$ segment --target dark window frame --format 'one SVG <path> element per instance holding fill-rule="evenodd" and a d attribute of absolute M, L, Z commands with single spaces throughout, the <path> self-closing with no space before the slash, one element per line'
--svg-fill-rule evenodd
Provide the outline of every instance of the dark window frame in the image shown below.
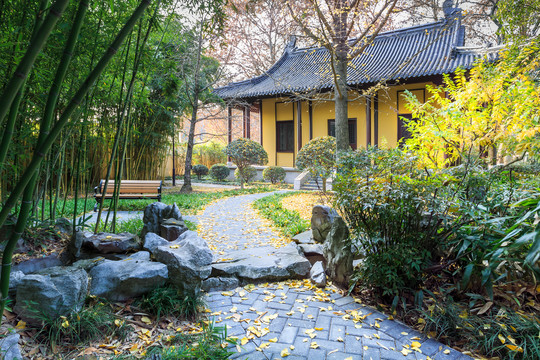
<path fill-rule="evenodd" d="M 294 153 L 294 120 L 281 120 L 276 122 L 276 153 Z M 289 139 L 290 144 L 281 144 L 280 139 L 280 132 L 284 126 L 290 126 L 291 131 L 286 135 L 290 137 L 290 141 Z M 290 145 L 290 150 L 289 150 L 287 145 Z"/>
<path fill-rule="evenodd" d="M 358 130 L 357 123 L 357 118 L 348 118 L 349 134 L 349 144 L 353 150 L 356 150 L 358 145 L 358 138 L 357 134 Z M 327 132 L 328 136 L 335 136 L 335 119 L 328 119 L 327 124 Z M 331 133 L 332 124 L 333 122 L 334 134 L 332 135 Z M 353 131 L 351 131 L 351 124 L 353 127 Z M 355 138 L 351 138 L 352 135 Z M 355 140 L 352 143 L 351 140 Z"/>
<path fill-rule="evenodd" d="M 411 135 L 405 128 L 405 124 L 402 118 L 407 118 L 410 122 L 415 120 L 411 113 L 400 113 L 399 102 L 401 94 L 407 91 L 413 92 L 416 91 L 422 91 L 423 96 L 422 103 L 425 103 L 426 99 L 426 90 L 424 86 L 424 88 L 420 88 L 400 90 L 397 91 L 397 99 L 396 103 L 397 111 L 397 141 L 399 146 L 403 146 L 404 141 L 401 140 L 404 138 L 406 139 L 411 137 Z"/>

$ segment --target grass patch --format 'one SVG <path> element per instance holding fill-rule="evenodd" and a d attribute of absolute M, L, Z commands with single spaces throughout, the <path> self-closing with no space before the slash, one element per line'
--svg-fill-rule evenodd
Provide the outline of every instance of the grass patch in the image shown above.
<path fill-rule="evenodd" d="M 103 301 L 93 298 L 89 298 L 86 305 L 78 312 L 65 316 L 58 317 L 53 319 L 39 312 L 39 310 L 32 310 L 32 304 L 29 304 L 30 311 L 34 312 L 34 317 L 42 322 L 44 326 L 39 328 L 38 337 L 43 338 L 45 342 L 53 346 L 61 343 L 68 344 L 86 344 L 90 342 L 106 338 L 113 338 L 124 339 L 127 334 L 128 330 L 124 321 L 115 316 L 110 305 Z"/>
<path fill-rule="evenodd" d="M 195 334 L 180 333 L 176 335 L 167 338 L 167 346 L 151 346 L 146 353 L 146 359 L 175 360 L 180 359 L 193 360 L 197 359 L 206 360 L 216 360 L 227 359 L 234 353 L 226 350 L 227 344 L 236 344 L 238 340 L 227 337 L 227 330 L 225 326 L 215 326 L 214 321 L 203 321 L 200 323 L 201 331 Z M 111 357 L 111 360 L 129 360 L 140 359 L 140 356 L 122 355 Z"/>
<path fill-rule="evenodd" d="M 182 294 L 176 287 L 168 285 L 153 290 L 149 293 L 144 295 L 139 301 L 138 307 L 155 316 L 159 319 L 162 316 L 173 316 L 185 319 L 193 320 L 199 312 L 200 309 L 204 307 L 205 303 L 202 295 L 196 296 L 190 294 L 186 295 Z"/>
<path fill-rule="evenodd" d="M 287 193 L 271 195 L 260 199 L 254 202 L 253 207 L 258 210 L 261 215 L 272 221 L 282 234 L 287 237 L 292 237 L 309 229 L 310 225 L 309 221 L 302 218 L 298 211 L 285 209 L 282 205 L 282 200 L 287 197 L 297 194 L 296 192 L 287 192 Z"/>

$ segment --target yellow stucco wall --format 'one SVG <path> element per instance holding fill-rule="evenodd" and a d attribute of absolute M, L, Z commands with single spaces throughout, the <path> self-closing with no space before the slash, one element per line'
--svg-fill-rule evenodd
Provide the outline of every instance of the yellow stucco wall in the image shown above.
<path fill-rule="evenodd" d="M 298 149 L 298 124 L 296 103 L 287 98 L 270 98 L 262 100 L 262 144 L 268 153 L 269 161 L 268 165 L 276 165 L 286 167 L 294 167 L 294 163 Z M 397 147 L 398 125 L 398 114 L 405 114 L 409 113 L 404 107 L 404 100 L 398 101 L 398 96 L 406 89 L 411 91 L 423 101 L 429 95 L 425 89 L 426 83 L 416 83 L 410 84 L 393 86 L 378 91 L 379 102 L 378 137 L 378 146 Z M 313 127 L 311 132 L 314 138 L 328 135 L 328 119 L 335 119 L 334 103 L 326 97 L 312 101 Z M 366 129 L 366 107 L 365 98 L 359 97 L 357 93 L 351 91 L 349 95 L 350 101 L 348 110 L 350 119 L 356 119 L 356 128 L 357 148 L 365 147 L 367 138 Z M 276 153 L 276 121 L 287 121 L 294 120 L 294 153 Z M 309 106 L 308 101 L 301 101 L 302 130 L 300 146 L 310 141 L 309 112 Z M 374 133 L 374 105 L 372 101 L 371 112 L 371 143 L 375 144 Z"/>

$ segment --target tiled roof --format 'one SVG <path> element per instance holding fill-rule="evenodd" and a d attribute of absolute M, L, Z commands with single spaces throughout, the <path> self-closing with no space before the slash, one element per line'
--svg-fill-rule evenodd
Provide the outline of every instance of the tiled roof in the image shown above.
<path fill-rule="evenodd" d="M 413 78 L 451 73 L 459 67 L 470 69 L 476 59 L 485 56 L 490 60 L 495 60 L 497 51 L 484 51 L 463 47 L 465 34 L 459 16 L 451 20 L 444 20 L 429 24 L 406 28 L 379 34 L 364 52 L 349 62 L 348 73 L 348 83 L 352 86 L 368 85 L 381 81 L 403 80 Z M 334 86 L 329 61 L 329 51 L 325 48 L 300 48 L 288 47 L 282 57 L 263 75 L 215 89 L 215 93 L 224 99 L 254 98 L 330 89 Z"/>

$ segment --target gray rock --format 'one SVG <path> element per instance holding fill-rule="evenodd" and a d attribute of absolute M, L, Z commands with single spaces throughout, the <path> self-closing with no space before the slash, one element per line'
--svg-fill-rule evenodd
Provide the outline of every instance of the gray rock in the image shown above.
<path fill-rule="evenodd" d="M 311 229 L 296 235 L 293 237 L 293 241 L 298 244 L 314 244 L 315 242 L 313 239 L 312 235 L 312 231 Z"/>
<path fill-rule="evenodd" d="M 315 241 L 321 243 L 325 241 L 328 234 L 329 233 L 335 218 L 338 216 L 337 212 L 333 209 L 327 206 L 319 205 L 315 205 L 312 210 L 311 226 L 312 232 L 312 236 Z"/>
<path fill-rule="evenodd" d="M 93 234 L 94 233 L 79 230 L 74 234 L 76 235 L 72 236 L 71 241 L 68 243 L 67 250 L 72 259 L 78 259 L 82 256 L 81 255 L 82 250 L 81 249 L 83 244 L 86 240 L 87 238 L 92 236 Z"/>
<path fill-rule="evenodd" d="M 30 259 L 22 262 L 14 266 L 13 267 L 12 271 L 20 271 L 26 274 L 30 274 L 38 272 L 48 268 L 61 266 L 65 265 L 65 263 L 59 254 L 52 254 L 45 257 Z"/>
<path fill-rule="evenodd" d="M 160 227 L 160 231 L 161 237 L 169 241 L 173 241 L 177 240 L 179 236 L 183 233 L 188 230 L 185 225 L 183 220 L 177 220 L 172 218 L 166 220 L 162 223 Z"/>
<path fill-rule="evenodd" d="M 210 276 L 212 268 L 209 266 L 213 260 L 213 254 L 205 240 L 199 237 L 192 231 L 187 231 L 180 236 L 178 240 L 167 246 L 160 246 L 155 249 L 153 254 L 156 260 L 168 266 L 170 281 L 182 290 L 196 294 L 198 294 L 202 285 L 202 281 Z"/>
<path fill-rule="evenodd" d="M 151 256 L 150 252 L 146 251 L 140 251 L 130 255 L 125 259 L 130 260 L 149 261 L 150 261 L 150 256 Z"/>
<path fill-rule="evenodd" d="M 18 271 L 14 270 L 16 271 L 11 271 L 10 275 L 9 286 L 9 294 L 12 298 L 16 295 L 16 291 L 17 287 L 18 286 L 25 275 L 22 271 Z"/>
<path fill-rule="evenodd" d="M 221 291 L 233 289 L 239 286 L 240 284 L 239 280 L 234 277 L 213 277 L 207 279 L 202 282 L 202 290 L 207 292 L 216 291 Z"/>
<path fill-rule="evenodd" d="M 166 266 L 160 263 L 133 259 L 128 259 L 120 261 L 116 261 L 106 260 L 94 267 L 89 273 L 92 279 L 91 283 L 90 292 L 93 295 L 105 298 L 112 301 L 124 301 L 139 296 L 165 284 L 168 277 L 168 271 Z"/>
<path fill-rule="evenodd" d="M 348 282 L 353 270 L 353 260 L 352 245 L 349 236 L 349 229 L 341 217 L 337 216 L 323 246 L 323 251 L 326 262 L 327 273 L 330 279 L 337 285 L 348 289 Z"/>
<path fill-rule="evenodd" d="M 160 202 L 156 202 L 149 205 L 145 208 L 143 218 L 144 226 L 142 232 L 143 238 L 147 233 L 152 232 L 157 234 L 161 234 L 161 225 L 164 221 L 168 219 L 183 220 L 179 209 L 175 202 L 173 205 L 166 206 L 168 205 Z"/>
<path fill-rule="evenodd" d="M 153 253 L 156 248 L 160 246 L 165 246 L 169 244 L 167 240 L 152 232 L 150 232 L 145 235 L 143 249 L 147 250 Z"/>
<path fill-rule="evenodd" d="M 11 333 L 5 337 L 0 339 L 0 358 L 4 360 L 13 360 L 17 359 L 19 360 L 23 359 L 18 342 L 19 342 L 20 336 L 18 333 Z"/>
<path fill-rule="evenodd" d="M 293 243 L 278 249 L 271 246 L 235 251 L 226 255 L 234 260 L 212 264 L 213 271 L 216 275 L 233 276 L 251 281 L 274 280 L 282 280 L 292 278 L 301 278 L 306 277 L 309 272 L 311 266 L 308 260 L 303 256 L 299 254 L 297 248 Z"/>
<path fill-rule="evenodd" d="M 302 244 L 298 245 L 298 247 L 299 251 L 306 256 L 310 256 L 317 255 L 323 256 L 323 249 L 322 245 L 318 244 Z"/>
<path fill-rule="evenodd" d="M 22 279 L 17 288 L 16 297 L 16 304 L 14 310 L 22 319 L 28 322 L 36 321 L 36 314 L 28 309 L 31 307 L 41 314 L 53 318 L 75 312 L 81 309 L 87 294 L 88 286 L 88 275 L 84 270 L 73 267 L 53 267 L 36 274 L 27 275 Z"/>
<path fill-rule="evenodd" d="M 94 267 L 106 259 L 103 257 L 97 257 L 95 258 L 79 260 L 70 265 L 76 268 L 84 270 L 88 272 Z"/>
<path fill-rule="evenodd" d="M 138 236 L 133 234 L 127 233 L 116 234 L 110 233 L 99 233 L 85 238 L 81 247 L 85 250 L 101 254 L 107 254 L 111 253 L 116 254 L 120 253 L 135 252 L 141 250 L 141 242 Z"/>
<path fill-rule="evenodd" d="M 323 264 L 321 261 L 317 261 L 312 267 L 310 271 L 310 279 L 317 287 L 321 287 L 321 288 L 325 287 L 327 282 L 326 279 L 326 274 L 324 269 Z"/>

